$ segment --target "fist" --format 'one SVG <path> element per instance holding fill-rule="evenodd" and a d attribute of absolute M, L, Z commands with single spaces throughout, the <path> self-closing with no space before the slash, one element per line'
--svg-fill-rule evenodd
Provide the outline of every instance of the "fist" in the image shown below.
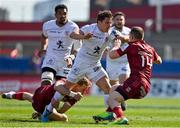
<path fill-rule="evenodd" d="M 84 39 L 88 39 L 92 38 L 93 34 L 91 33 L 86 33 L 88 34 L 84 35 Z"/>

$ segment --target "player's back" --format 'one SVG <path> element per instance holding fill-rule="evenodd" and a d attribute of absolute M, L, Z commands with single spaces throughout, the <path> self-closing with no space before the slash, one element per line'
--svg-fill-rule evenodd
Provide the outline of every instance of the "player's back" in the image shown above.
<path fill-rule="evenodd" d="M 36 90 L 33 96 L 33 100 L 32 105 L 34 109 L 38 112 L 42 113 L 44 110 L 45 106 L 49 104 L 55 92 L 54 87 L 54 85 L 45 85 L 47 86 L 42 86 L 36 89 Z"/>
<path fill-rule="evenodd" d="M 131 76 L 139 76 L 144 78 L 150 82 L 150 80 L 152 69 L 152 65 L 155 59 L 156 61 L 157 57 L 157 54 L 154 49 L 154 48 L 149 45 L 144 41 L 136 41 L 138 42 L 134 42 L 130 43 L 130 45 L 127 53 L 128 59 L 130 65 L 131 71 Z"/>

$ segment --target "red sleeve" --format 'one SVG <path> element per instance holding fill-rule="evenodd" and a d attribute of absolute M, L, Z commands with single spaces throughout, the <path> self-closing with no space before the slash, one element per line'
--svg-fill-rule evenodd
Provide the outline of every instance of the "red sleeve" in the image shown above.
<path fill-rule="evenodd" d="M 159 56 L 155 50 L 156 49 L 153 49 L 154 61 L 157 61 L 159 57 Z"/>
<path fill-rule="evenodd" d="M 130 49 L 130 45 L 126 48 L 120 48 L 115 51 L 120 55 L 118 56 L 121 56 L 127 53 L 128 49 Z"/>
<path fill-rule="evenodd" d="M 119 49 L 116 50 L 116 52 L 120 55 L 118 56 L 122 56 L 123 51 L 119 48 Z"/>

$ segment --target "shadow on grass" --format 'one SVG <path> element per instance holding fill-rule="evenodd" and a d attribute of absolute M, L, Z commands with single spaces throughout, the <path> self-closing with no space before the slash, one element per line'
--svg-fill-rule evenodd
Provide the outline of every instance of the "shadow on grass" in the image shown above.
<path fill-rule="evenodd" d="M 36 123 L 41 121 L 36 120 L 24 119 L 10 119 L 8 120 L 4 120 L 1 122 L 35 122 Z"/>

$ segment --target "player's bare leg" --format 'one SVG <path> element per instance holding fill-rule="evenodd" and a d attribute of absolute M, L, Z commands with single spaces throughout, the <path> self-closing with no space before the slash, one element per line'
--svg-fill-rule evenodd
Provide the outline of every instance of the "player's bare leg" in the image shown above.
<path fill-rule="evenodd" d="M 123 74 L 119 75 L 119 81 L 117 80 L 110 80 L 110 83 L 112 86 L 120 84 L 123 84 L 125 80 L 129 77 L 129 74 Z M 122 102 L 121 103 L 121 107 L 124 112 L 126 109 L 126 102 L 124 101 Z"/>
<path fill-rule="evenodd" d="M 116 119 L 114 121 L 109 123 L 109 125 L 120 124 L 118 125 L 124 124 L 128 124 L 128 121 L 124 114 L 124 112 L 122 110 L 120 105 L 118 104 L 124 101 L 124 99 L 122 95 L 118 92 L 116 91 L 112 91 L 109 96 L 108 103 L 113 112 L 116 114 Z"/>
<path fill-rule="evenodd" d="M 64 113 L 72 107 L 68 102 L 65 102 L 62 107 L 57 111 L 60 113 Z"/>
<path fill-rule="evenodd" d="M 62 99 L 63 96 L 58 92 L 55 92 L 55 93 L 52 99 L 51 98 L 51 102 L 44 108 L 44 111 L 42 115 L 41 116 L 41 122 L 48 122 L 50 118 L 50 116 L 53 112 L 54 107 L 55 108 L 58 108 L 59 104 L 59 100 Z"/>
<path fill-rule="evenodd" d="M 105 102 L 104 100 L 105 104 L 107 104 L 107 100 L 109 96 L 109 94 L 111 87 L 109 80 L 110 79 L 106 76 L 103 76 L 103 77 L 99 79 L 96 83 L 97 86 L 103 91 L 104 91 L 105 95 L 104 98 Z M 106 116 L 107 117 L 109 113 L 108 114 L 106 113 L 102 113 L 102 114 L 94 116 L 93 117 L 93 118 L 96 122 L 97 123 L 100 121 L 106 120 L 106 119 L 99 117 L 102 116 Z M 109 120 L 109 117 L 108 118 Z"/>
<path fill-rule="evenodd" d="M 111 87 L 110 83 L 109 82 L 109 78 L 107 76 L 103 76 L 103 77 L 99 79 L 96 83 L 96 84 L 105 94 L 109 94 Z"/>
<path fill-rule="evenodd" d="M 13 99 L 22 100 L 26 100 L 30 102 L 32 102 L 32 96 L 34 95 L 28 92 L 17 92 L 11 91 L 7 93 L 4 93 L 2 94 L 2 98 L 9 99 Z"/>
<path fill-rule="evenodd" d="M 49 119 L 55 121 L 61 121 L 68 122 L 68 118 L 65 114 L 61 114 L 56 111 L 56 109 L 53 109 L 53 112 L 50 114 Z"/>

